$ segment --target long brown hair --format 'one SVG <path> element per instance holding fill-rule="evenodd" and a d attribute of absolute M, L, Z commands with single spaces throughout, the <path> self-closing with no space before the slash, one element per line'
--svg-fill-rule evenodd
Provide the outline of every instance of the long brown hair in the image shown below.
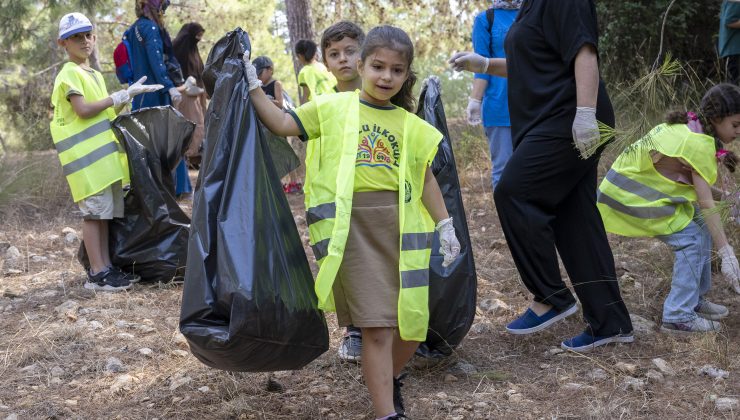
<path fill-rule="evenodd" d="M 413 94 L 413 87 L 417 80 L 416 75 L 412 68 L 414 56 L 414 47 L 410 38 L 406 32 L 401 29 L 388 25 L 383 25 L 376 27 L 369 31 L 362 46 L 361 59 L 363 63 L 374 51 L 380 48 L 387 48 L 397 52 L 407 61 L 407 69 L 408 77 L 397 94 L 390 99 L 391 103 L 405 109 L 410 112 L 414 112 L 415 108 L 416 100 Z"/>

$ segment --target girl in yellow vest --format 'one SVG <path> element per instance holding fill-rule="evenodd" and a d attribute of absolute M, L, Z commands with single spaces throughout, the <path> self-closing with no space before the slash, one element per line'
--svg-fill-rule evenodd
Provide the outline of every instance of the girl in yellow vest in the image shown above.
<path fill-rule="evenodd" d="M 701 100 L 700 115 L 682 112 L 668 114 L 667 122 L 654 128 L 644 137 L 624 151 L 615 162 L 600 186 L 597 201 L 607 231 L 626 236 L 653 236 L 668 244 L 674 252 L 675 258 L 671 289 L 664 303 L 662 331 L 670 333 L 689 333 L 715 331 L 721 329 L 718 320 L 728 315 L 727 308 L 709 301 L 705 297 L 711 286 L 711 253 L 713 240 L 721 259 L 721 270 L 736 292 L 740 294 L 738 261 L 726 237 L 710 186 L 717 180 L 717 156 L 724 156 L 722 162 L 734 173 L 736 161 L 733 155 L 723 150 L 717 151 L 716 145 L 729 144 L 740 135 L 740 88 L 730 84 L 720 84 L 710 89 Z"/>
<path fill-rule="evenodd" d="M 327 310 L 336 310 L 339 326 L 355 325 L 361 328 L 363 337 L 362 360 L 363 373 L 378 419 L 404 418 L 398 377 L 420 342 L 425 340 L 428 323 L 428 267 L 434 230 L 438 233 L 445 267 L 459 254 L 460 246 L 437 183 L 429 168 L 443 134 L 410 112 L 413 108 L 412 89 L 416 78 L 412 70 L 413 45 L 405 31 L 389 26 L 379 26 L 368 32 L 357 66 L 362 80 L 362 90 L 323 95 L 287 114 L 275 107 L 259 88 L 259 81 L 246 53 L 245 64 L 251 99 L 264 125 L 279 135 L 300 135 L 309 142 L 306 160 L 305 201 L 312 248 L 320 267 L 315 286 L 320 308 Z"/>

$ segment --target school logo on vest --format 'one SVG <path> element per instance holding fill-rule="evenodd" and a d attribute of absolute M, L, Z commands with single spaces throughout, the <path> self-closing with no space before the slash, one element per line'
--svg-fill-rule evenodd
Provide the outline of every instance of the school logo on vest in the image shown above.
<path fill-rule="evenodd" d="M 356 166 L 383 167 L 389 169 L 398 168 L 398 158 L 400 153 L 397 140 L 389 131 L 375 125 L 363 125 L 360 133 L 362 137 L 357 149 Z"/>

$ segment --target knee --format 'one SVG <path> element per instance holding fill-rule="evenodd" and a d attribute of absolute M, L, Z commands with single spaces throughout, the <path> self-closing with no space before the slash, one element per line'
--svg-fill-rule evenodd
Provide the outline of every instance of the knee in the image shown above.
<path fill-rule="evenodd" d="M 393 342 L 393 337 L 394 333 L 392 328 L 362 328 L 362 337 L 363 345 L 367 345 L 377 347 L 391 346 Z"/>
<path fill-rule="evenodd" d="M 494 201 L 497 207 L 505 206 L 512 196 L 517 189 L 512 185 L 514 183 L 511 177 L 506 175 L 506 171 L 504 170 L 499 179 L 494 190 Z"/>

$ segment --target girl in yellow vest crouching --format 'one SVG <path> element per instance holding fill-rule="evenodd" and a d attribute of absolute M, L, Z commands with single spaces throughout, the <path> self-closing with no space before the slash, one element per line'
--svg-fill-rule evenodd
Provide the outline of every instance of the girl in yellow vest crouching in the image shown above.
<path fill-rule="evenodd" d="M 668 115 L 667 122 L 654 128 L 644 137 L 626 149 L 617 159 L 600 186 L 597 201 L 607 231 L 626 236 L 653 236 L 668 244 L 674 252 L 675 258 L 671 289 L 664 303 L 662 331 L 670 333 L 688 333 L 714 331 L 721 329 L 718 320 L 728 315 L 727 307 L 709 302 L 705 297 L 711 286 L 711 261 L 712 239 L 722 260 L 721 270 L 736 292 L 740 294 L 738 261 L 725 235 L 710 187 L 717 179 L 717 155 L 717 144 L 728 144 L 740 135 L 740 87 L 728 84 L 720 84 L 710 89 L 702 99 L 698 116 L 692 113 L 675 112 Z M 734 171 L 736 162 L 733 154 L 722 160 L 730 171 Z"/>
<path fill-rule="evenodd" d="M 438 232 L 446 266 L 459 254 L 460 247 L 438 185 L 429 168 L 443 134 L 410 112 L 413 108 L 412 89 L 416 78 L 412 70 L 413 45 L 405 31 L 389 26 L 379 26 L 368 32 L 357 66 L 362 80 L 362 90 L 317 96 L 310 102 L 288 113 L 277 108 L 262 91 L 254 68 L 245 52 L 245 69 L 252 101 L 264 125 L 280 136 L 300 136 L 307 141 L 305 199 L 311 244 L 320 268 L 315 285 L 320 308 L 336 312 L 340 326 L 354 325 L 361 328 L 363 337 L 362 362 L 363 372 L 377 418 L 404 418 L 399 375 L 421 341 L 425 340 L 429 316 L 428 303 L 429 261 L 434 230 Z"/>

